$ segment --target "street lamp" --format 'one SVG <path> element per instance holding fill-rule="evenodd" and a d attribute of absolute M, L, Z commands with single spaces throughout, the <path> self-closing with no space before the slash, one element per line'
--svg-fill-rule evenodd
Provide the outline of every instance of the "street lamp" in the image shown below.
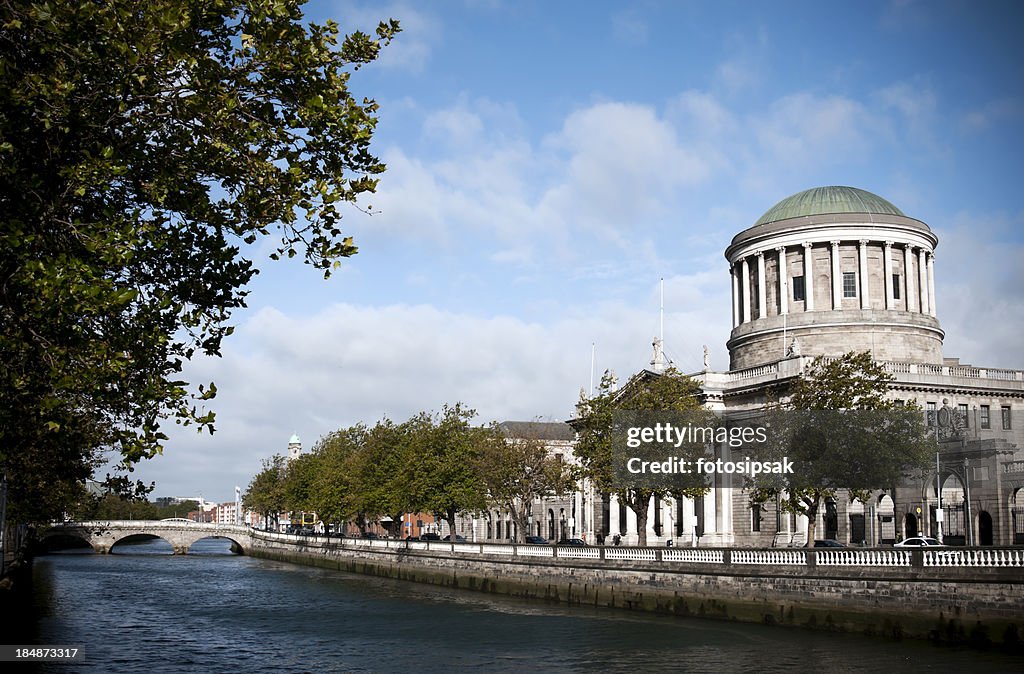
<path fill-rule="evenodd" d="M 941 489 L 941 477 L 939 453 L 937 448 L 936 455 L 936 475 L 937 497 L 936 523 L 937 525 L 937 540 L 941 545 L 943 541 L 942 529 L 943 515 Z M 938 431 L 936 426 L 936 442 L 938 439 Z"/>

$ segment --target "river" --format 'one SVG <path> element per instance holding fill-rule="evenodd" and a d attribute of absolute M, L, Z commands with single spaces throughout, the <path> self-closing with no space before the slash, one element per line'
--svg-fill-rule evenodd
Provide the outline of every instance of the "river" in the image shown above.
<path fill-rule="evenodd" d="M 917 642 L 901 642 L 783 628 L 708 621 L 545 604 L 231 555 L 226 539 L 206 539 L 195 544 L 188 555 L 173 556 L 165 541 L 116 546 L 112 555 L 58 553 L 37 558 L 34 570 L 35 616 L 24 623 L 25 638 L 41 645 L 74 645 L 83 648 L 84 659 L 72 665 L 48 665 L 41 671 L 166 672 L 289 672 L 560 671 L 837 672 L 950 671 L 1020 672 L 1021 660 L 998 654 L 958 650 Z"/>

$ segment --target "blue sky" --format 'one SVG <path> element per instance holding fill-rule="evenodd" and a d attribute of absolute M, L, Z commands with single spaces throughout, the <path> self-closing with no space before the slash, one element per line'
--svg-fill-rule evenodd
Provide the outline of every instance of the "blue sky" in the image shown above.
<path fill-rule="evenodd" d="M 931 226 L 940 237 L 936 265 L 938 318 L 946 332 L 944 355 L 989 367 L 1024 368 L 1024 264 L 1024 175 L 1024 6 L 1014 2 L 547 2 L 472 0 L 407 3 L 320 1 L 307 5 L 310 20 L 337 19 L 344 30 L 371 30 L 382 17 L 398 18 L 404 30 L 378 61 L 352 75 L 352 90 L 382 105 L 374 149 L 388 164 L 369 216 L 353 209 L 346 224 L 361 250 L 329 281 L 296 262 L 272 263 L 255 250 L 261 273 L 220 359 L 198 360 L 187 369 L 193 381 L 217 381 L 218 433 L 209 437 L 173 428 L 165 454 L 136 470 L 138 478 L 157 481 L 156 495 L 195 495 L 225 501 L 297 432 L 308 450 L 328 430 L 387 416 L 397 420 L 457 400 L 477 409 L 481 419 L 566 419 L 590 378 L 591 344 L 596 343 L 598 373 L 609 367 L 624 378 L 647 364 L 658 327 L 659 278 L 665 278 L 665 349 L 683 371 L 699 370 L 705 343 L 714 369 L 726 369 L 730 318 L 729 273 L 722 253 L 731 238 L 785 196 L 821 185 L 850 185 L 874 192 Z"/>

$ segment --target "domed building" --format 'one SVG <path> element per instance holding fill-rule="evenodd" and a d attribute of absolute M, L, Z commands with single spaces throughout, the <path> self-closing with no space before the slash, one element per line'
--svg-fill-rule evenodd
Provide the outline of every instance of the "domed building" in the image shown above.
<path fill-rule="evenodd" d="M 937 472 L 878 493 L 866 504 L 841 497 L 822 506 L 816 525 L 817 538 L 835 539 L 846 544 L 883 545 L 916 535 L 943 535 L 948 544 L 1024 545 L 1024 450 L 1024 434 L 1018 414 L 1024 401 L 1024 371 L 966 365 L 942 355 L 943 334 L 937 316 L 934 274 L 937 237 L 925 222 L 910 217 L 885 198 L 854 187 L 828 186 L 806 190 L 781 200 L 735 237 L 725 252 L 732 283 L 732 329 L 728 340 L 729 370 L 712 371 L 705 349 L 705 370 L 690 375 L 700 383 L 704 406 L 717 411 L 758 411 L 804 372 L 817 356 L 838 356 L 851 351 L 867 351 L 894 376 L 888 396 L 899 401 L 914 401 L 926 412 L 940 442 Z M 648 542 L 655 545 L 673 539 L 679 544 L 772 546 L 804 544 L 807 519 L 752 503 L 741 479 L 719 474 L 713 488 L 704 498 L 652 500 L 648 521 Z M 627 545 L 637 542 L 636 517 L 610 495 L 584 494 L 584 515 L 594 541 L 620 536 Z M 658 375 L 664 363 L 657 340 L 651 369 L 638 372 L 625 386 Z M 731 459 L 730 450 L 719 447 L 720 458 Z"/>
<path fill-rule="evenodd" d="M 797 193 L 777 203 L 750 227 L 736 235 L 725 252 L 731 272 L 733 329 L 728 343 L 731 369 L 741 369 L 775 361 L 789 352 L 795 340 L 798 351 L 809 356 L 869 350 L 877 359 L 942 364 L 942 331 L 936 318 L 934 275 L 936 236 L 925 223 L 909 217 L 888 201 L 872 193 L 850 187 L 820 187 Z"/>

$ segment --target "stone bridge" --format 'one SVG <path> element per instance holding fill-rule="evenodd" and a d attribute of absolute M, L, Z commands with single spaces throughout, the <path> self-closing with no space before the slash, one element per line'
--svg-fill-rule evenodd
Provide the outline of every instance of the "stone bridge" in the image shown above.
<path fill-rule="evenodd" d="M 186 554 L 192 544 L 201 539 L 211 537 L 223 537 L 231 540 L 243 554 L 252 547 L 251 528 L 241 525 L 199 523 L 181 519 L 153 521 L 147 520 L 94 521 L 57 523 L 39 532 L 40 542 L 45 545 L 48 539 L 68 536 L 84 540 L 98 553 L 105 554 L 118 542 L 130 537 L 160 538 L 170 542 L 175 554 Z"/>

